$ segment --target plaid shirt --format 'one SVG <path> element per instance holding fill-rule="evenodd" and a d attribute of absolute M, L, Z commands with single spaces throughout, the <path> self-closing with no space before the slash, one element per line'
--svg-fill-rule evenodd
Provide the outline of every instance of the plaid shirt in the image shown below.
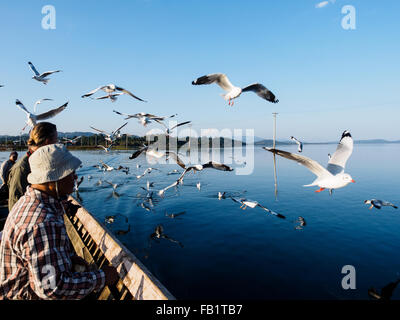
<path fill-rule="evenodd" d="M 71 258 L 74 254 L 66 230 L 63 218 L 63 209 L 61 203 L 52 197 L 28 186 L 25 195 L 15 204 L 6 221 L 0 245 L 0 299 L 80 299 L 86 296 L 94 290 L 98 291 L 105 286 L 105 273 L 101 270 L 90 272 L 73 272 Z"/>

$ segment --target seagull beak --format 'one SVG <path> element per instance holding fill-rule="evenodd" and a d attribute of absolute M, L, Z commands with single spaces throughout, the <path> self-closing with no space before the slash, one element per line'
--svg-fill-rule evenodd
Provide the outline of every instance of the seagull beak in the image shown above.
<path fill-rule="evenodd" d="M 352 179 L 351 182 L 354 183 L 355 183 L 355 180 Z"/>

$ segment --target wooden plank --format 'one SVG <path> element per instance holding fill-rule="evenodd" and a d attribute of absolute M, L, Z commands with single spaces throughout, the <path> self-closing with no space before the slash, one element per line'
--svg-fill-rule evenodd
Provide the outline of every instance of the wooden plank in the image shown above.
<path fill-rule="evenodd" d="M 130 292 L 134 299 L 139 300 L 175 300 L 174 296 L 166 289 L 134 255 L 108 231 L 106 227 L 84 208 L 74 198 L 70 197 L 73 203 L 81 206 L 75 216 L 89 233 L 96 244 L 111 264 L 116 267 L 123 282 Z"/>

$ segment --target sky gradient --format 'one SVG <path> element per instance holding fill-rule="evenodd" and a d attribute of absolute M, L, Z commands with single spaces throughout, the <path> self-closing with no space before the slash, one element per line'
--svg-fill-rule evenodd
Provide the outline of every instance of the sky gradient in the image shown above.
<path fill-rule="evenodd" d="M 304 141 L 337 141 L 344 130 L 350 130 L 355 140 L 381 138 L 391 140 L 400 139 L 399 57 L 400 2 L 393 0 L 379 2 L 364 0 L 337 1 L 318 8 L 319 0 L 245 1 L 144 0 L 120 1 L 49 1 L 17 1 L 0 3 L 0 36 L 2 40 L 0 83 L 6 87 L 0 89 L 0 134 L 18 134 L 25 124 L 25 114 L 15 106 L 15 99 L 20 99 L 29 109 L 39 98 L 51 98 L 55 101 L 39 105 L 39 113 L 69 101 L 68 108 L 52 120 L 60 131 L 91 131 L 89 126 L 112 131 L 125 122 L 113 109 L 126 113 L 148 112 L 159 115 L 178 114 L 178 121 L 192 120 L 194 130 L 209 128 L 254 129 L 257 137 L 272 138 L 272 112 L 278 112 L 277 139 L 286 140 L 292 135 Z M 191 81 L 202 75 L 219 72 L 226 73 L 233 84 L 242 87 L 255 82 L 262 83 L 276 95 L 280 102 L 272 105 L 251 93 L 245 93 L 236 100 L 234 107 L 229 107 L 219 94 L 223 92 L 218 86 L 192 86 Z M 82 99 L 81 95 L 99 86 L 114 83 L 131 91 L 149 102 L 143 103 L 126 96 L 120 97 L 117 102 Z M 40 72 L 61 68 L 62 73 L 54 74 L 47 86 L 31 79 L 32 73 L 28 66 L 27 61 L 31 61 Z M 51 4 L 56 8 L 56 30 L 44 30 L 41 26 L 43 6 Z M 343 6 L 351 4 L 356 8 L 356 30 L 344 30 L 341 25 Z M 141 135 L 147 131 L 133 118 L 123 132 Z M 160 127 L 152 124 L 147 129 Z"/>

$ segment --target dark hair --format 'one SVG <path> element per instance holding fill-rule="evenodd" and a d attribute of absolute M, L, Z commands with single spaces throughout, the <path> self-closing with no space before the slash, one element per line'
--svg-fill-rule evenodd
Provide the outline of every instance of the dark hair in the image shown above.
<path fill-rule="evenodd" d="M 30 136 L 27 143 L 29 147 L 40 147 L 45 145 L 47 139 L 50 139 L 57 132 L 57 128 L 54 124 L 47 122 L 40 122 L 34 126 L 30 133 Z"/>

